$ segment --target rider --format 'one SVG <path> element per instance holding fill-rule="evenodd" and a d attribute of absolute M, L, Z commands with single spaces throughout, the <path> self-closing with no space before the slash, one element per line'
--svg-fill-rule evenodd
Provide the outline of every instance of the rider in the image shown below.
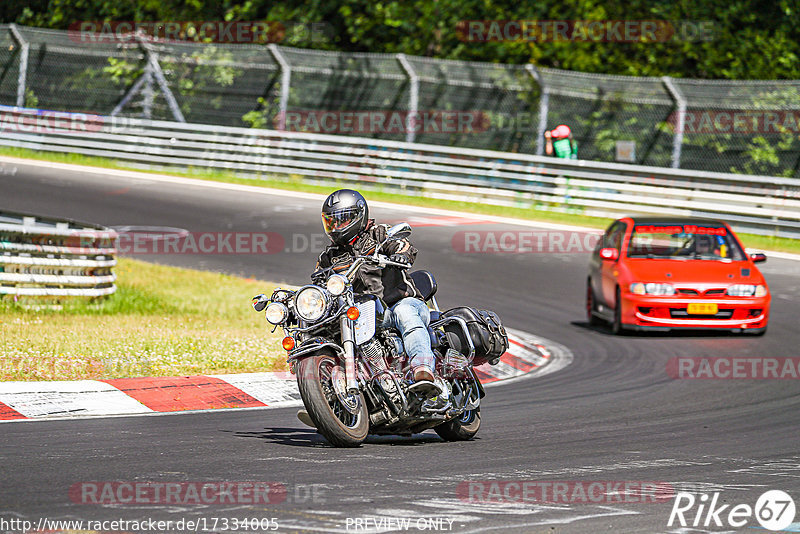
<path fill-rule="evenodd" d="M 400 332 L 413 370 L 414 384 L 409 388 L 430 397 L 440 393 L 440 388 L 434 381 L 435 359 L 427 327 L 430 321 L 429 309 L 422 299 L 420 293 L 406 273 L 406 269 L 390 266 L 382 267 L 363 264 L 353 281 L 354 292 L 374 295 L 382 299 L 388 308 L 384 316 L 383 327 L 393 327 Z M 334 192 L 324 201 L 321 214 L 324 229 L 332 243 L 319 255 L 316 270 L 332 267 L 335 272 L 343 272 L 351 265 L 356 256 L 373 255 L 376 246 L 386 239 L 388 225 L 376 225 L 374 220 L 369 218 L 369 210 L 365 198 L 355 190 L 342 189 Z M 410 265 L 414 262 L 417 251 L 407 239 L 389 241 L 385 251 L 391 261 Z"/>

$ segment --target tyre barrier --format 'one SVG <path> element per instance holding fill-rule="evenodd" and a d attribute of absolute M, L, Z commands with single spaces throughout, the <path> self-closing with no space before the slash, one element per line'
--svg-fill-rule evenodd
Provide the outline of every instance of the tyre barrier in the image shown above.
<path fill-rule="evenodd" d="M 7 295 L 22 296 L 63 296 L 96 297 L 110 295 L 116 291 L 114 272 L 117 232 L 111 229 L 65 219 L 48 218 L 18 213 L 0 212 L 0 297 Z"/>

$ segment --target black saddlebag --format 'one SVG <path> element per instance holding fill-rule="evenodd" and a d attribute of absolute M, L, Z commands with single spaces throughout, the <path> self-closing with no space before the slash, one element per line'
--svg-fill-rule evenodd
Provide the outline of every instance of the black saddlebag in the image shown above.
<path fill-rule="evenodd" d="M 472 366 L 478 366 L 487 362 L 494 365 L 507 350 L 509 346 L 508 337 L 498 315 L 492 311 L 480 310 L 468 307 L 458 307 L 447 310 L 442 314 L 442 318 L 457 317 L 465 320 L 475 351 L 475 355 Z M 455 322 L 450 322 L 443 327 L 453 348 L 466 355 L 470 347 L 464 338 L 463 329 Z"/>

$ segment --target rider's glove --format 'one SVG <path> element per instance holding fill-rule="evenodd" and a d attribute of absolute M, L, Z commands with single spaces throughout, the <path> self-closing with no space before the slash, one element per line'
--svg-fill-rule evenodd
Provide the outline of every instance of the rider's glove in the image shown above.
<path fill-rule="evenodd" d="M 409 263 L 408 258 L 403 254 L 402 254 L 397 253 L 390 256 L 390 260 L 394 262 L 400 263 L 408 265 Z"/>

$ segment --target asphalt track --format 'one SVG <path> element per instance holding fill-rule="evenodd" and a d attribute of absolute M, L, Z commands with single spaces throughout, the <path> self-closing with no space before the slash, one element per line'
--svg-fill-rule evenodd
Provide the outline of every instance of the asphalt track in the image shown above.
<path fill-rule="evenodd" d="M 475 441 L 444 444 L 432 431 L 410 438 L 371 438 L 358 450 L 336 450 L 295 418 L 295 408 L 157 416 L 5 423 L 0 428 L 0 518 L 112 520 L 277 517 L 280 532 L 381 532 L 374 522 L 389 518 L 411 518 L 408 531 L 421 531 L 419 519 L 444 518 L 443 531 L 459 532 L 702 532 L 704 528 L 667 527 L 673 500 L 660 503 L 585 502 L 476 504 L 459 499 L 458 483 L 493 479 L 537 481 L 655 481 L 702 493 L 721 492 L 720 503 L 753 505 L 764 490 L 781 489 L 800 500 L 800 382 L 796 380 L 674 380 L 665 371 L 668 359 L 678 356 L 799 356 L 800 262 L 770 258 L 762 269 L 774 294 L 770 329 L 763 338 L 704 334 L 658 334 L 614 337 L 606 330 L 587 327 L 582 310 L 588 257 L 586 253 L 466 254 L 453 249 L 453 234 L 466 230 L 527 230 L 531 229 L 493 223 L 450 226 L 417 226 L 412 239 L 420 251 L 416 267 L 433 269 L 440 283 L 439 302 L 444 307 L 469 303 L 496 310 L 510 327 L 538 334 L 568 346 L 575 353 L 572 364 L 556 373 L 491 388 L 482 408 L 483 425 Z M 77 219 L 113 226 L 140 225 L 177 227 L 199 232 L 278 232 L 289 249 L 266 255 L 158 255 L 143 259 L 298 284 L 304 283 L 317 254 L 302 242 L 320 233 L 319 200 L 293 195 L 274 196 L 8 164 L 0 175 L 0 208 Z M 254 481 L 277 481 L 288 489 L 287 501 L 272 505 L 94 505 L 72 502 L 68 488 L 84 481 Z M 381 221 L 428 216 L 422 209 L 393 210 L 381 206 L 372 212 Z M 745 531 L 759 526 L 752 517 L 744 528 L 707 528 L 712 532 Z"/>

